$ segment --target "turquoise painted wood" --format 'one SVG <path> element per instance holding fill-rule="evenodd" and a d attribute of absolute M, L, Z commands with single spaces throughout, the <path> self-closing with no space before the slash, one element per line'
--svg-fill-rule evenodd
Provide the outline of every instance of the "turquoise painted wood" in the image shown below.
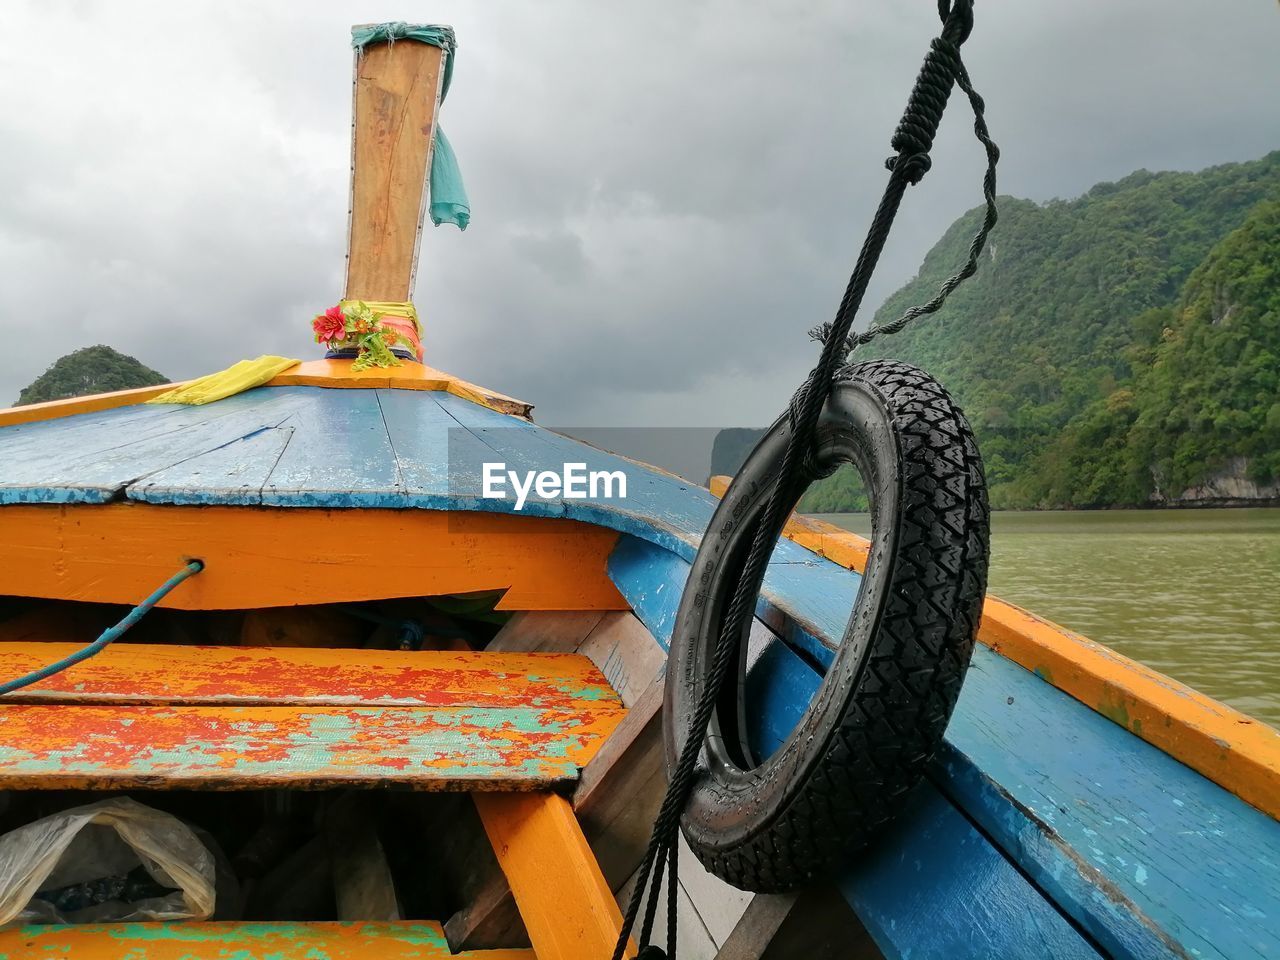
<path fill-rule="evenodd" d="M 979 645 L 931 779 L 1057 907 L 1113 956 L 1153 958 L 1179 955 L 1226 958 L 1280 956 L 1280 824 L 1012 662 Z M 610 574 L 637 614 L 662 643 L 668 642 L 689 563 L 644 541 L 623 538 L 610 559 Z M 765 748 L 776 745 L 794 725 L 796 699 L 814 688 L 815 670 L 780 642 L 763 683 L 782 690 L 757 692 L 757 710 L 768 710 L 752 733 Z M 795 588 L 824 594 L 824 605 L 812 602 L 807 609 L 850 609 L 850 583 L 818 566 Z M 765 622 L 787 617 L 788 605 L 804 606 L 803 598 L 793 594 L 762 609 Z M 844 614 L 835 619 L 808 624 L 826 645 L 844 629 Z"/>

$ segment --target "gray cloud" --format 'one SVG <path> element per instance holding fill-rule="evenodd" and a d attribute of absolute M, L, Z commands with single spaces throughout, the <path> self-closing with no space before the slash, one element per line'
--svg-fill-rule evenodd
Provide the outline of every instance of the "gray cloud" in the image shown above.
<path fill-rule="evenodd" d="M 543 422 L 632 425 L 764 424 L 774 416 L 815 355 L 803 331 L 831 314 L 882 183 L 888 139 L 935 24 L 933 3 L 849 3 L 477 4 L 430 4 L 5 3 L 0 9 L 0 275 L 0 403 L 69 349 L 103 341 L 176 378 L 200 374 L 263 351 L 315 357 L 306 321 L 340 294 L 346 206 L 351 59 L 346 31 L 353 20 L 426 19 L 455 24 L 461 44 L 454 86 L 443 114 L 471 192 L 475 220 L 466 234 L 442 227 L 425 235 L 416 299 L 427 326 L 428 363 L 536 402 Z M 1280 145 L 1275 93 L 1280 87 L 1280 21 L 1274 4 L 1193 0 L 1048 4 L 983 0 L 967 57 L 1003 151 L 1001 191 L 1044 201 L 1141 168 L 1184 169 L 1256 157 Z M 867 302 L 872 306 L 911 275 L 924 253 L 956 215 L 977 203 L 982 156 L 957 101 L 939 137 L 933 173 L 910 195 Z"/>

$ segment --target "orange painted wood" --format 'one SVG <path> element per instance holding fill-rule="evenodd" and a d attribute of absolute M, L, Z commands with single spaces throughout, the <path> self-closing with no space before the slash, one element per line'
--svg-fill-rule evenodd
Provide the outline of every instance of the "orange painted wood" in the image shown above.
<path fill-rule="evenodd" d="M 444 51 L 438 47 L 414 41 L 368 45 L 356 59 L 353 134 L 352 204 L 345 298 L 378 301 L 405 301 L 410 299 L 427 185 L 427 175 L 441 90 Z"/>
<path fill-rule="evenodd" d="M 176 588 L 159 605 L 183 609 L 235 609 L 505 590 L 499 609 L 627 610 L 627 605 L 607 575 L 606 562 L 619 534 L 607 529 L 563 519 L 481 513 L 415 510 L 198 507 L 116 503 L 104 505 L 10 505 L 3 508 L 0 524 L 0 594 L 135 604 L 194 556 L 205 561 L 205 571 Z"/>
<path fill-rule="evenodd" d="M 538 960 L 605 960 L 611 956 L 623 918 L 567 800 L 551 793 L 522 794 L 476 793 L 474 799 L 489 839 L 512 891 Z M 625 956 L 635 957 L 634 945 Z"/>
<path fill-rule="evenodd" d="M 145 787 L 224 790 L 237 789 L 405 786 L 420 790 L 538 790 L 572 782 L 625 714 L 621 707 L 568 710 L 533 706 L 416 708 L 380 707 L 151 706 L 47 705 L 0 705 L 0 789 L 127 789 Z"/>
<path fill-rule="evenodd" d="M 988 596 L 977 640 L 1018 664 L 1273 817 L 1280 818 L 1280 732 L 1271 727 L 1108 648 L 1009 603 Z M 842 566 L 862 572 L 866 567 L 869 545 L 866 539 L 822 521 L 798 516 L 789 523 L 783 535 Z M 709 487 L 721 497 L 729 478 L 714 477 Z"/>
<path fill-rule="evenodd" d="M 98 412 L 142 403 L 171 389 L 184 385 L 186 380 L 167 384 L 72 398 L 14 407 L 0 410 L 0 427 L 59 418 L 75 414 Z"/>
<path fill-rule="evenodd" d="M 536 960 L 532 951 L 525 949 L 451 952 L 438 922 L 385 922 L 188 922 L 30 926 L 0 931 L 0 960 L 241 960 L 445 960 Z"/>
<path fill-rule="evenodd" d="M 318 648 L 256 648 L 118 643 L 86 661 L 6 697 L 3 702 L 52 702 L 90 704 L 287 705 L 326 706 L 347 705 L 428 707 L 531 708 L 569 712 L 616 711 L 624 704 L 589 658 L 579 654 L 369 650 Z M 92 637 L 76 643 L 40 642 L 0 642 L 0 677 L 18 677 L 70 654 Z"/>
<path fill-rule="evenodd" d="M 315 386 L 331 388 L 387 388 L 447 392 L 501 413 L 527 418 L 532 410 L 532 405 L 488 388 L 477 386 L 450 374 L 416 362 L 406 361 L 395 367 L 354 370 L 352 360 L 327 359 L 303 362 L 268 381 L 268 386 Z"/>
<path fill-rule="evenodd" d="M 403 361 L 400 366 L 352 371 L 352 360 L 316 360 L 302 362 L 273 378 L 267 386 L 316 386 L 334 388 L 390 388 L 447 392 L 501 413 L 528 418 L 534 405 L 489 388 L 476 385 L 453 375 L 413 361 Z M 173 383 L 0 409 L 0 427 L 60 418 L 77 414 L 99 412 L 142 403 L 190 381 L 179 381 Z"/>

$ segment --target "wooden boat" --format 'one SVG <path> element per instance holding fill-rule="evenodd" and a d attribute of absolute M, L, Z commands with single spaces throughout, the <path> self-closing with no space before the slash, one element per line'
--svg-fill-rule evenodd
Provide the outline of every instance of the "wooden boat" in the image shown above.
<path fill-rule="evenodd" d="M 92 658 L 10 695 L 0 707 L 0 784 L 4 825 L 113 794 L 203 821 L 223 844 L 257 842 L 291 818 L 321 824 L 274 876 L 276 916 L 197 920 L 12 926 L 0 933 L 0 958 L 470 958 L 562 960 L 608 956 L 666 778 L 660 741 L 664 657 L 692 559 L 725 481 L 706 488 L 538 427 L 527 404 L 416 362 L 361 370 L 351 358 L 301 362 L 259 386 L 204 406 L 145 403 L 168 388 L 147 388 L 0 411 L 0 679 L 19 676 L 74 651 L 194 557 L 204 568 L 165 597 L 138 629 Z M 940 751 L 892 827 L 829 882 L 790 895 L 739 892 L 682 856 L 677 910 L 682 957 L 1220 957 L 1280 957 L 1280 743 L 1274 730 L 1153 671 L 998 599 L 988 599 L 971 668 Z M 371 43 L 357 59 L 348 297 L 403 302 L 411 292 L 448 45 Z M 841 634 L 869 553 L 866 540 L 798 515 L 775 553 L 757 611 L 760 735 L 786 738 Z M 532 496 L 524 506 L 483 496 L 459 465 L 480 456 L 526 471 L 571 461 L 628 478 L 628 496 Z M 334 916 L 318 919 L 304 889 L 325 888 Z"/>

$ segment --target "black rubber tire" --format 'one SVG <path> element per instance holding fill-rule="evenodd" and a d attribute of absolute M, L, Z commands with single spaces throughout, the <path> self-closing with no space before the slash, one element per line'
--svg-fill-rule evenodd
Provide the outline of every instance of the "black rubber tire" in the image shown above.
<path fill-rule="evenodd" d="M 745 741 L 741 684 L 729 678 L 701 754 L 693 794 L 681 821 L 682 830 L 693 852 L 712 873 L 738 887 L 763 893 L 797 889 L 825 875 L 873 837 L 898 811 L 940 743 L 968 666 L 985 594 L 989 546 L 989 512 L 981 460 L 968 423 L 943 387 L 918 368 L 880 359 L 846 369 L 824 406 L 812 475 L 800 479 L 790 494 L 794 503 L 809 484 L 847 461 L 857 465 L 870 491 L 873 531 L 870 560 L 843 639 L 814 699 L 784 745 L 757 766 Z M 695 559 L 673 631 L 664 704 L 664 735 L 668 771 L 672 771 L 686 739 L 722 616 L 749 548 L 753 516 L 763 509 L 791 431 L 784 416 L 757 445 L 715 513 Z"/>

